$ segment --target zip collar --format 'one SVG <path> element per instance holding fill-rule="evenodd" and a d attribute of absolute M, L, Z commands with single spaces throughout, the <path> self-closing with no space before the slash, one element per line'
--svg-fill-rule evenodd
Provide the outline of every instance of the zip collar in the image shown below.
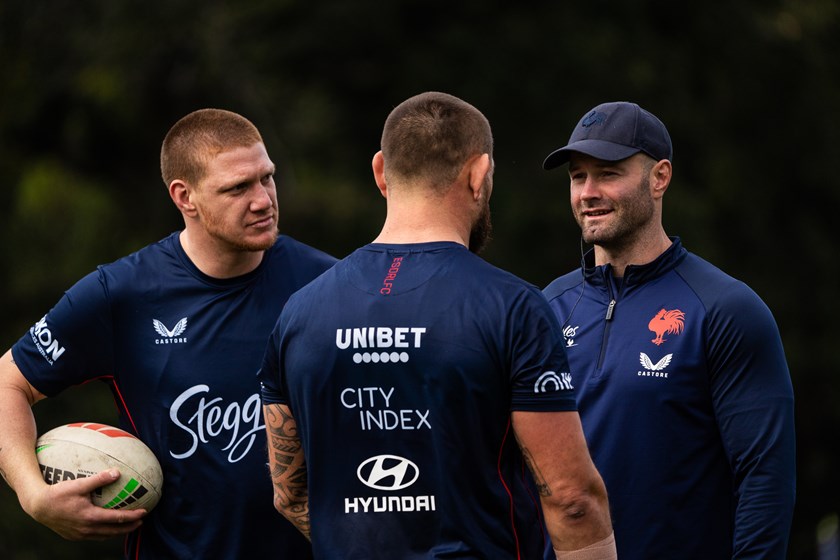
<path fill-rule="evenodd" d="M 671 246 L 652 262 L 642 265 L 628 265 L 623 278 L 622 287 L 628 287 L 643 284 L 668 272 L 677 266 L 687 255 L 688 250 L 684 249 L 678 236 L 669 237 L 672 242 Z M 594 266 L 594 249 L 590 249 L 582 258 L 582 265 L 587 283 L 597 287 L 608 288 L 609 277 L 612 273 L 612 268 L 609 263 L 599 266 Z"/>

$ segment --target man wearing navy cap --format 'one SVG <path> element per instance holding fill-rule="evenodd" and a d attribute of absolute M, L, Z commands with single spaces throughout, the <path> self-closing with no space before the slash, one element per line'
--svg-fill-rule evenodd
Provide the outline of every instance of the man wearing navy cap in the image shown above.
<path fill-rule="evenodd" d="M 581 268 L 556 279 L 544 291 L 562 326 L 584 431 L 595 463 L 608 488 L 619 559 L 625 560 L 759 558 L 785 558 L 795 495 L 795 445 L 792 385 L 777 325 L 768 307 L 749 287 L 684 249 L 679 238 L 667 236 L 662 224 L 662 200 L 672 178 L 673 149 L 667 129 L 657 117 L 632 102 L 612 102 L 599 105 L 581 117 L 566 145 L 550 153 L 543 165 L 547 171 L 568 163 L 571 207 L 582 233 L 582 241 L 594 247 L 583 256 Z"/>

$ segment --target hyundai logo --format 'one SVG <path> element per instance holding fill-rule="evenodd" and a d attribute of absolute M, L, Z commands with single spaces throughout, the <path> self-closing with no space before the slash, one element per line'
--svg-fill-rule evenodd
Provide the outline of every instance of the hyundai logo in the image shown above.
<path fill-rule="evenodd" d="M 372 457 L 361 463 L 357 470 L 357 476 L 362 483 L 371 488 L 382 490 L 394 491 L 403 489 L 413 484 L 419 476 L 419 470 L 416 464 L 409 460 L 399 456 L 386 454 Z"/>

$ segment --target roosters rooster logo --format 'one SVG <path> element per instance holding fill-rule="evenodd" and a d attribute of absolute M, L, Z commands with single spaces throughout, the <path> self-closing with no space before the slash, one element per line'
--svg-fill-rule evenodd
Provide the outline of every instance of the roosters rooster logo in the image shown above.
<path fill-rule="evenodd" d="M 654 332 L 657 336 L 651 341 L 658 346 L 668 339 L 663 338 L 665 334 L 673 334 L 677 335 L 681 334 L 684 329 L 684 324 L 685 314 L 679 310 L 667 310 L 662 308 L 649 323 L 648 327 L 650 331 Z"/>

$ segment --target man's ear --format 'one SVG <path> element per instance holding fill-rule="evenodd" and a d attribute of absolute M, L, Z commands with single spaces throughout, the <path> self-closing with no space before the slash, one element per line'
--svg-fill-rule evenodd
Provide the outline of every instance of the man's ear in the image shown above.
<path fill-rule="evenodd" d="M 468 184 L 473 193 L 474 200 L 480 200 L 482 188 L 485 184 L 485 180 L 491 168 L 491 162 L 489 154 L 486 153 L 474 158 L 467 164 L 469 168 L 468 175 Z M 489 196 L 489 193 L 485 193 L 485 196 Z"/>
<path fill-rule="evenodd" d="M 191 198 L 191 190 L 185 181 L 176 179 L 171 182 L 168 189 L 171 198 L 179 210 L 186 216 L 196 216 L 196 208 Z"/>
<path fill-rule="evenodd" d="M 655 198 L 661 198 L 669 186 L 672 175 L 672 163 L 668 160 L 661 160 L 655 164 L 651 171 L 650 179 L 653 193 Z"/>
<path fill-rule="evenodd" d="M 381 150 L 374 155 L 372 162 L 372 167 L 374 178 L 382 196 L 387 199 L 387 187 L 384 170 L 384 157 Z"/>

